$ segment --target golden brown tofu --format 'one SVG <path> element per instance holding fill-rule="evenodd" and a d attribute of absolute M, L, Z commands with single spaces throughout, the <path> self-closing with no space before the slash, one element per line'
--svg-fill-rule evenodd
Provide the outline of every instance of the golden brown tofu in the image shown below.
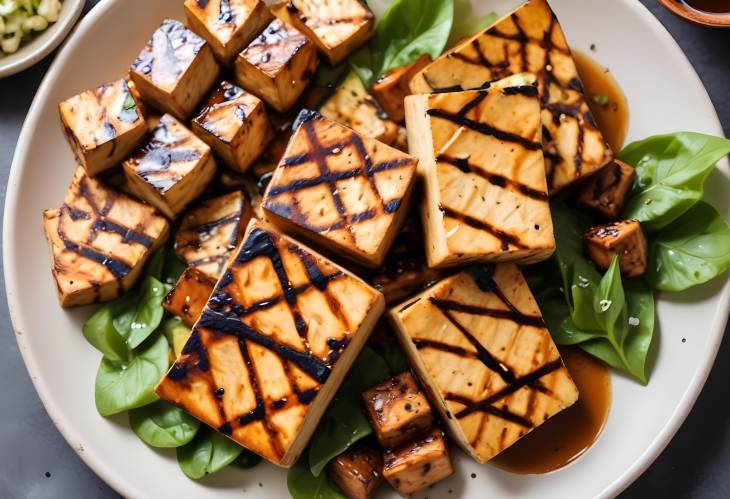
<path fill-rule="evenodd" d="M 464 41 L 429 65 L 413 78 L 410 88 L 416 93 L 482 88 L 492 81 L 517 73 L 528 72 L 537 75 L 542 104 L 543 141 L 549 190 L 551 194 L 596 171 L 610 162 L 613 154 L 597 126 L 588 106 L 576 67 L 562 29 L 546 0 L 530 0 L 504 16 L 488 29 Z"/>
<path fill-rule="evenodd" d="M 81 93 L 59 103 L 59 113 L 64 132 L 77 160 L 91 176 L 116 166 L 143 141 L 147 130 L 147 126 L 125 80 L 121 79 Z"/>
<path fill-rule="evenodd" d="M 374 15 L 365 2 L 358 0 L 291 0 L 285 5 L 294 25 L 316 44 L 320 52 L 331 65 L 337 65 L 356 49 L 366 42 L 372 36 L 374 29 Z"/>
<path fill-rule="evenodd" d="M 207 41 L 215 55 L 222 65 L 230 65 L 238 53 L 270 23 L 272 16 L 264 1 L 260 0 L 185 0 L 184 5 L 187 23 L 191 30 Z"/>
<path fill-rule="evenodd" d="M 237 83 L 245 89 L 261 98 L 279 112 L 287 111 L 296 101 L 305 89 L 315 74 L 318 64 L 315 46 L 300 31 L 276 18 L 269 26 L 240 53 L 235 62 L 235 75 Z"/>
<path fill-rule="evenodd" d="M 350 499 L 369 499 L 383 481 L 382 473 L 383 465 L 382 454 L 371 447 L 361 444 L 357 444 L 333 459 L 329 465 L 329 479 Z"/>
<path fill-rule="evenodd" d="M 264 152 L 274 135 L 263 103 L 259 98 L 224 80 L 211 94 L 196 117 L 192 120 L 192 131 L 210 146 L 213 150 L 227 165 L 235 170 L 243 172 Z"/>
<path fill-rule="evenodd" d="M 396 449 L 385 451 L 383 473 L 384 477 L 388 482 L 400 495 L 407 496 L 435 484 L 453 474 L 453 467 L 447 444 L 440 429 L 435 428 L 430 433 Z"/>
<path fill-rule="evenodd" d="M 361 280 L 295 241 L 256 221 L 249 224 L 243 243 L 217 285 L 181 355 L 158 385 L 156 391 L 161 398 L 175 404 L 245 447 L 277 465 L 288 468 L 295 463 L 307 444 L 319 420 L 384 309 L 384 297 Z"/>
<path fill-rule="evenodd" d="M 578 392 L 550 336 L 537 305 L 520 270 L 513 264 L 473 266 L 458 274 L 444 279 L 421 294 L 390 310 L 388 316 L 408 357 L 453 439 L 479 463 L 487 461 L 549 418 L 573 404 L 578 399 Z"/>
<path fill-rule="evenodd" d="M 187 119 L 218 78 L 220 70 L 210 47 L 205 40 L 186 28 L 183 24 L 175 20 L 165 19 L 155 31 L 145 47 L 141 51 L 130 68 L 130 77 L 135 84 L 139 93 L 146 103 L 181 120 Z"/>
<path fill-rule="evenodd" d="M 404 98 L 412 93 L 410 89 L 410 82 L 416 73 L 433 61 L 428 54 L 424 54 L 408 65 L 394 69 L 380 76 L 376 82 L 372 85 L 372 94 L 380 105 L 390 118 L 398 122 L 402 122 L 405 118 Z"/>
<path fill-rule="evenodd" d="M 243 191 L 237 191 L 204 201 L 201 205 L 187 212 L 182 219 L 180 226 L 175 238 L 175 251 L 181 260 L 214 280 L 218 279 L 228 264 L 229 257 L 239 243 L 252 216 L 252 211 L 249 199 Z"/>
<path fill-rule="evenodd" d="M 406 98 L 409 152 L 419 158 L 419 174 L 424 180 L 425 193 L 422 197 L 421 212 L 425 234 L 426 252 L 429 268 L 444 268 L 476 262 L 512 261 L 527 264 L 545 260 L 554 252 L 555 244 L 548 198 L 541 141 L 540 102 L 533 75 L 516 75 L 495 83 L 488 89 L 449 93 L 413 95 Z"/>
<path fill-rule="evenodd" d="M 157 214 L 154 208 L 115 191 L 88 176 L 82 167 L 78 167 L 60 209 L 46 210 L 43 214 L 45 234 L 49 244 L 53 273 L 62 307 L 69 307 L 112 300 L 131 288 L 139 276 L 149 255 L 160 247 L 168 237 L 169 225 L 165 218 Z"/>
<path fill-rule="evenodd" d="M 188 326 L 192 327 L 199 318 L 213 291 L 216 281 L 216 279 L 209 276 L 194 267 L 188 267 L 182 274 L 173 288 L 165 297 L 163 301 L 164 308 L 170 313 L 179 317 Z"/>
<path fill-rule="evenodd" d="M 433 426 L 434 420 L 429 403 L 410 372 L 403 372 L 392 378 L 363 392 L 362 399 L 377 438 L 381 445 L 386 448 L 395 448 L 411 440 L 428 431 Z"/>
<path fill-rule="evenodd" d="M 620 214 L 627 195 L 633 184 L 636 175 L 633 167 L 619 160 L 614 160 L 614 162 L 605 167 L 589 178 L 581 188 L 577 198 L 578 202 L 582 205 L 597 211 L 609 219 L 616 219 Z"/>
<path fill-rule="evenodd" d="M 614 257 L 618 256 L 621 273 L 627 277 L 635 277 L 644 273 L 647 263 L 647 242 L 642 230 L 641 225 L 638 220 L 623 220 L 604 225 L 591 228 L 585 233 L 584 238 L 590 257 L 598 267 L 604 270 L 608 269 Z"/>
<path fill-rule="evenodd" d="M 267 217 L 282 228 L 363 265 L 374 268 L 381 264 L 407 214 L 414 183 L 417 162 L 415 158 L 374 140 L 361 136 L 349 128 L 323 117 L 317 113 L 304 110 L 299 119 L 300 124 L 290 141 L 286 152 L 275 172 L 264 196 L 263 207 Z"/>
<path fill-rule="evenodd" d="M 174 219 L 185 207 L 202 193 L 215 174 L 216 164 L 209 147 L 176 119 L 167 113 L 160 120 L 147 143 L 136 153 L 124 162 L 123 165 L 129 188 L 135 195 L 156 207 L 169 218 Z"/>

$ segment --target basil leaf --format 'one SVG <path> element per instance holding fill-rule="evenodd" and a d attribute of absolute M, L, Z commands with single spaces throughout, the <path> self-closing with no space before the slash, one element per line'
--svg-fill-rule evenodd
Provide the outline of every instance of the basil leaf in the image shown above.
<path fill-rule="evenodd" d="M 206 427 L 201 429 L 192 441 L 176 450 L 177 460 L 180 468 L 189 478 L 198 479 L 218 471 L 232 463 L 244 450 L 240 445 L 217 431 Z"/>
<path fill-rule="evenodd" d="M 601 330 L 605 331 L 609 337 L 612 337 L 617 345 L 621 345 L 628 326 L 626 302 L 622 283 L 618 256 L 614 255 L 612 262 L 601 280 L 594 296 L 593 305 L 594 312 Z"/>
<path fill-rule="evenodd" d="M 147 262 L 145 269 L 145 276 L 149 276 L 155 278 L 156 280 L 160 280 L 162 275 L 164 264 L 165 266 L 166 254 L 167 252 L 165 248 L 162 248 L 157 251 L 151 255 Z"/>
<path fill-rule="evenodd" d="M 244 449 L 242 453 L 231 464 L 237 467 L 245 469 L 249 469 L 253 468 L 259 464 L 263 460 L 260 456 L 248 450 Z"/>
<path fill-rule="evenodd" d="M 344 495 L 331 485 L 328 479 L 326 473 L 322 473 L 318 476 L 312 475 L 306 459 L 301 459 L 298 463 L 289 470 L 287 477 L 287 484 L 288 490 L 293 499 L 346 499 Z"/>
<path fill-rule="evenodd" d="M 410 368 L 408 361 L 400 345 L 393 336 L 389 336 L 386 342 L 383 346 L 380 352 L 390 371 L 394 375 L 409 370 Z"/>
<path fill-rule="evenodd" d="M 701 199 L 705 180 L 719 160 L 730 153 L 730 140 L 692 132 L 681 132 L 672 134 L 653 136 L 629 145 L 620 153 L 618 158 L 636 167 L 637 177 L 624 209 L 623 217 L 638 219 L 646 230 L 659 230 L 675 220 Z"/>
<path fill-rule="evenodd" d="M 153 447 L 164 448 L 178 447 L 191 441 L 198 431 L 200 424 L 198 420 L 181 409 L 169 403 L 160 400 L 151 404 L 131 410 L 129 414 L 129 420 L 130 426 L 136 435 L 147 444 Z"/>
<path fill-rule="evenodd" d="M 169 367 L 168 345 L 164 335 L 158 334 L 142 345 L 142 350 L 134 353 L 130 361 L 122 364 L 103 357 L 96 377 L 95 388 L 95 401 L 98 412 L 103 416 L 107 416 L 146 405 L 158 399 L 153 389 Z"/>
<path fill-rule="evenodd" d="M 174 251 L 168 250 L 166 253 L 163 267 L 160 280 L 167 285 L 174 285 L 178 280 L 186 268 L 186 266 L 179 258 Z"/>
<path fill-rule="evenodd" d="M 173 354 L 175 358 L 179 357 L 184 346 L 187 342 L 191 333 L 191 328 L 184 324 L 179 317 L 172 317 L 162 322 L 159 328 L 162 333 L 167 339 Z"/>
<path fill-rule="evenodd" d="M 449 48 L 463 38 L 472 36 L 489 27 L 497 21 L 498 16 L 495 12 L 491 12 L 481 17 L 474 11 L 473 2 L 466 0 L 454 0 L 454 16 L 452 29 L 447 44 Z"/>
<path fill-rule="evenodd" d="M 128 361 L 131 351 L 125 340 L 117 331 L 113 322 L 114 318 L 123 311 L 133 307 L 138 299 L 133 292 L 128 292 L 119 298 L 106 304 L 97 310 L 84 324 L 82 330 L 87 341 L 104 355 L 108 360 L 116 362 Z"/>
<path fill-rule="evenodd" d="M 159 325 L 164 315 L 164 309 L 162 305 L 162 301 L 167 291 L 164 285 L 154 277 L 148 276 L 143 280 L 137 295 L 137 300 L 131 305 L 119 311 L 113 319 L 113 324 L 118 333 L 125 339 L 129 347 L 133 349 L 140 345 Z"/>
<path fill-rule="evenodd" d="M 681 291 L 706 282 L 725 272 L 730 266 L 730 228 L 713 207 L 703 202 L 699 202 L 673 223 L 659 232 L 649 241 L 649 262 L 647 270 L 647 278 L 654 288 L 665 291 Z"/>

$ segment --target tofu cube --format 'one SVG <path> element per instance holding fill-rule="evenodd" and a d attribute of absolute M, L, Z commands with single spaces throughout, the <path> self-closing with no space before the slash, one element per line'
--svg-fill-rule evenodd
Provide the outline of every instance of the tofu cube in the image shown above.
<path fill-rule="evenodd" d="M 428 54 L 424 54 L 408 65 L 394 69 L 380 76 L 376 82 L 372 85 L 372 94 L 380 105 L 390 118 L 397 122 L 404 122 L 405 116 L 404 99 L 412 93 L 410 89 L 410 83 L 415 74 L 433 61 Z"/>
<path fill-rule="evenodd" d="M 165 297 L 163 301 L 164 308 L 170 313 L 178 317 L 188 326 L 192 327 L 199 318 L 203 309 L 212 295 L 216 280 L 207 275 L 194 267 L 188 267 L 182 274 L 173 288 Z"/>
<path fill-rule="evenodd" d="M 614 160 L 614 162 L 605 167 L 589 178 L 581 188 L 577 199 L 580 204 L 597 211 L 609 219 L 615 219 L 619 217 L 626 197 L 633 184 L 636 175 L 633 167 L 619 160 Z"/>
<path fill-rule="evenodd" d="M 131 94 L 137 105 L 137 110 L 145 121 L 147 126 L 147 131 L 152 131 L 156 126 L 159 121 L 161 114 L 146 104 L 133 81 L 130 78 L 126 80 L 130 94 Z"/>
<path fill-rule="evenodd" d="M 643 274 L 646 268 L 648 251 L 647 242 L 642 230 L 641 225 L 638 220 L 624 220 L 591 228 L 584 235 L 584 240 L 591 258 L 600 269 L 607 270 L 616 254 L 618 256 L 621 273 L 627 277 L 635 277 Z"/>
<path fill-rule="evenodd" d="M 178 406 L 248 449 L 279 466 L 290 467 L 299 459 L 324 412 L 385 308 L 382 295 L 349 272 L 265 224 L 252 220 L 243 241 L 217 285 L 180 356 L 157 386 L 156 393 L 163 399 Z"/>
<path fill-rule="evenodd" d="M 116 298 L 132 287 L 140 275 L 149 255 L 163 245 L 169 235 L 169 225 L 165 218 L 158 215 L 154 208 L 115 191 L 89 176 L 82 167 L 78 167 L 60 209 L 45 210 L 43 216 L 45 233 L 50 249 L 53 276 L 56 282 L 61 306 L 70 307 L 106 301 Z"/>
<path fill-rule="evenodd" d="M 235 72 L 236 82 L 245 89 L 261 98 L 279 112 L 285 112 L 293 105 L 305 89 L 316 72 L 318 61 L 314 45 L 300 31 L 276 18 L 269 26 L 240 53 L 235 62 Z"/>
<path fill-rule="evenodd" d="M 488 89 L 448 93 L 413 95 L 405 99 L 409 152 L 419 158 L 419 174 L 424 180 L 421 213 L 425 234 L 426 254 L 429 267 L 440 269 L 474 263 L 509 261 L 530 264 L 547 259 L 556 249 L 548 197 L 541 138 L 540 102 L 534 76 L 525 74 L 494 82 Z"/>
<path fill-rule="evenodd" d="M 259 98 L 224 80 L 211 94 L 196 117 L 192 121 L 192 131 L 211 147 L 216 154 L 232 169 L 243 172 L 265 151 L 274 134 L 263 103 Z"/>
<path fill-rule="evenodd" d="M 374 15 L 365 2 L 358 0 L 292 0 L 287 3 L 286 8 L 296 28 L 303 32 L 306 36 L 316 44 L 320 52 L 331 65 L 337 65 L 369 39 L 374 31 Z"/>
<path fill-rule="evenodd" d="M 381 445 L 386 448 L 395 448 L 425 433 L 433 426 L 434 418 L 428 401 L 410 372 L 404 372 L 363 392 L 362 399 L 376 436 Z"/>
<path fill-rule="evenodd" d="M 350 499 L 369 499 L 382 482 L 383 459 L 382 454 L 371 447 L 361 444 L 357 444 L 332 460 L 329 465 L 329 479 Z"/>
<path fill-rule="evenodd" d="M 208 42 L 216 57 L 222 65 L 227 66 L 231 64 L 238 53 L 269 24 L 273 17 L 263 0 L 185 0 L 184 7 L 188 26 L 193 31 Z"/>
<path fill-rule="evenodd" d="M 130 68 L 130 77 L 135 84 L 141 96 L 148 104 L 181 120 L 187 119 L 218 78 L 220 70 L 210 47 L 205 40 L 186 28 L 181 22 L 166 18 L 155 31 L 145 47 L 141 51 Z"/>
<path fill-rule="evenodd" d="M 300 124 L 289 143 L 287 150 L 268 185 L 262 204 L 267 217 L 283 229 L 367 267 L 379 267 L 407 215 L 415 178 L 417 159 L 371 138 L 363 137 L 351 129 L 305 109 L 297 120 Z"/>
<path fill-rule="evenodd" d="M 407 496 L 437 483 L 452 475 L 454 471 L 447 444 L 440 429 L 436 428 L 429 433 L 396 449 L 385 451 L 383 473 L 384 477 L 388 482 L 400 495 Z"/>
<path fill-rule="evenodd" d="M 143 141 L 147 131 L 147 126 L 125 80 L 121 79 L 81 93 L 59 103 L 59 113 L 64 132 L 77 160 L 91 176 L 116 166 Z"/>
<path fill-rule="evenodd" d="M 129 189 L 137 196 L 159 209 L 165 215 L 173 219 L 192 201 L 202 193 L 215 174 L 216 164 L 209 147 L 176 119 L 167 113 L 160 120 L 147 143 L 136 153 L 123 163 Z"/>

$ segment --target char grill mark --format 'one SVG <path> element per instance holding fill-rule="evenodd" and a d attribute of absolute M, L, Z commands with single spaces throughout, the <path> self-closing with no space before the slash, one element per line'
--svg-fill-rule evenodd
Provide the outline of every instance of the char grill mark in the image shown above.
<path fill-rule="evenodd" d="M 521 249 L 529 248 L 516 236 L 507 233 L 499 229 L 487 222 L 459 212 L 450 208 L 439 206 L 444 216 L 457 220 L 475 229 L 487 232 L 491 234 L 502 242 L 501 249 L 508 252 L 511 246 Z"/>

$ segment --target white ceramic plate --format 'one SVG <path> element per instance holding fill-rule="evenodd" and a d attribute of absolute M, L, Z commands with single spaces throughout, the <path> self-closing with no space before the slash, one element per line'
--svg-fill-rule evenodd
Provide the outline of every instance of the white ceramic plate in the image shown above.
<path fill-rule="evenodd" d="M 126 416 L 104 419 L 96 413 L 93 396 L 94 377 L 101 356 L 82 338 L 81 325 L 92 309 L 60 310 L 49 270 L 47 250 L 40 222 L 42 209 L 59 206 L 74 169 L 74 159 L 61 133 L 56 108 L 58 100 L 121 76 L 163 16 L 183 18 L 181 0 L 105 0 L 84 19 L 54 62 L 38 92 L 20 136 L 8 186 L 5 216 L 4 259 L 8 300 L 21 352 L 36 388 L 54 423 L 92 469 L 124 496 L 159 498 L 242 497 L 254 499 L 287 496 L 285 472 L 267 464 L 250 471 L 229 469 L 198 482 L 187 479 L 178 468 L 173 452 L 149 449 L 127 428 Z M 689 412 L 711 368 L 727 320 L 730 301 L 730 283 L 721 279 L 692 292 L 660 298 L 658 305 L 659 329 L 657 333 L 656 360 L 647 388 L 620 376 L 613 376 L 614 399 L 610 417 L 602 436 L 591 450 L 566 469 L 542 476 L 517 476 L 486 466 L 481 466 L 457 452 L 455 476 L 424 494 L 433 497 L 532 497 L 549 498 L 613 496 L 627 486 L 657 457 Z M 630 141 L 652 134 L 686 129 L 722 135 L 718 119 L 703 86 L 682 52 L 661 25 L 637 0 L 552 0 L 572 46 L 586 52 L 592 43 L 598 48 L 593 55 L 611 69 L 627 94 L 631 110 Z M 707 183 L 710 199 L 727 220 L 730 216 L 727 162 L 723 162 Z M 519 1 L 473 2 L 482 11 L 493 9 L 503 13 Z"/>

